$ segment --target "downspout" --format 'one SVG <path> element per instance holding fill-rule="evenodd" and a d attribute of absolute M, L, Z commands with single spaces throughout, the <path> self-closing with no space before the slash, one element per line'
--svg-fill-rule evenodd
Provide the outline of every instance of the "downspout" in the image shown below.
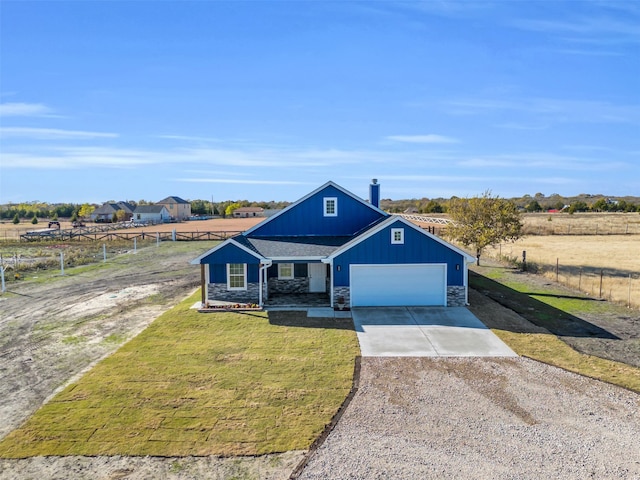
<path fill-rule="evenodd" d="M 205 302 L 208 301 L 209 295 L 209 290 L 208 285 L 209 287 L 210 273 L 210 266 L 207 262 L 207 264 L 205 264 L 205 280 L 204 284 L 205 298 Z"/>

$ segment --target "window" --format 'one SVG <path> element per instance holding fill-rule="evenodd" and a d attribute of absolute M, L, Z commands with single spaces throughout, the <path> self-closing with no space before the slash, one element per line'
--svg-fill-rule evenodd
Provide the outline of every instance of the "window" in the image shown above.
<path fill-rule="evenodd" d="M 246 280 L 247 266 L 246 264 L 227 264 L 227 272 L 228 284 L 227 286 L 229 290 L 246 290 L 247 288 Z"/>
<path fill-rule="evenodd" d="M 332 217 L 337 216 L 337 198 L 335 197 L 326 197 L 322 200 L 324 200 L 324 216 L 327 217 Z"/>
<path fill-rule="evenodd" d="M 282 263 L 278 264 L 278 278 L 281 279 L 293 279 L 294 277 L 294 268 L 293 263 Z"/>
<path fill-rule="evenodd" d="M 391 231 L 391 244 L 404 244 L 404 229 L 402 228 L 392 228 Z"/>

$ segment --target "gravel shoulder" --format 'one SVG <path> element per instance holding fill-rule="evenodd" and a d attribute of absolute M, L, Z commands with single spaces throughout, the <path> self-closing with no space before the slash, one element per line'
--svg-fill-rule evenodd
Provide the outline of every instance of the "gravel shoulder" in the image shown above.
<path fill-rule="evenodd" d="M 363 358 L 359 389 L 335 429 L 311 458 L 299 479 L 449 479 L 469 478 L 480 479 L 587 478 L 628 479 L 640 478 L 640 396 L 626 390 L 586 378 L 524 358 L 506 359 L 456 358 Z"/>

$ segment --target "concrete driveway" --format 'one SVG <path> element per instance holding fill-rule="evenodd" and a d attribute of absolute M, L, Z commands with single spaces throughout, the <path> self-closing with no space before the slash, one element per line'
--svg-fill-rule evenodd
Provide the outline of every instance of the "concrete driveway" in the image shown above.
<path fill-rule="evenodd" d="M 460 357 L 499 357 L 518 356 L 465 307 L 357 307 L 352 310 L 352 316 L 360 345 L 362 356 L 369 357 L 409 356 L 414 357 L 451 356 Z"/>

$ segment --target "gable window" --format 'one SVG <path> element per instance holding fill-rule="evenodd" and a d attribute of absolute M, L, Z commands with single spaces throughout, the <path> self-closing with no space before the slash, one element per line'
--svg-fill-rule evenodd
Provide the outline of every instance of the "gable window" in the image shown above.
<path fill-rule="evenodd" d="M 324 217 L 333 217 L 338 215 L 337 210 L 337 197 L 326 197 L 323 199 L 324 209 Z"/>
<path fill-rule="evenodd" d="M 281 279 L 293 279 L 294 277 L 294 268 L 293 263 L 279 263 L 278 266 L 278 278 Z"/>
<path fill-rule="evenodd" d="M 391 244 L 404 244 L 404 228 L 392 228 L 391 231 Z"/>
<path fill-rule="evenodd" d="M 247 277 L 247 264 L 227 264 L 227 284 L 228 290 L 247 290 L 246 276 Z"/>

